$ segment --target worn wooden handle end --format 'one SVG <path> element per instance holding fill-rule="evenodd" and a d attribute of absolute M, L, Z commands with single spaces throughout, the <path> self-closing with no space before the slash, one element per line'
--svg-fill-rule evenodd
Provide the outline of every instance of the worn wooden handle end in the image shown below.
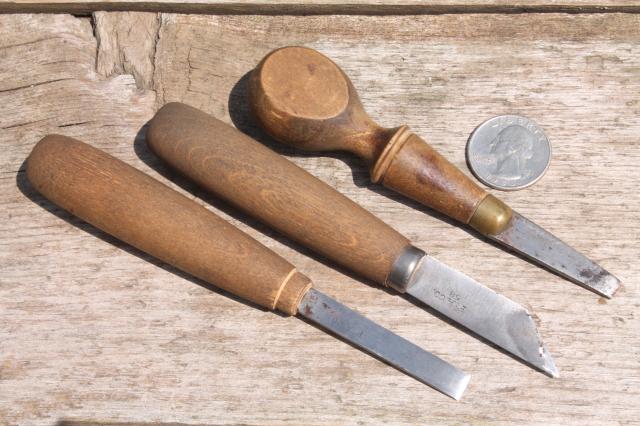
<path fill-rule="evenodd" d="M 322 151 L 341 150 L 353 152 L 370 163 L 374 161 L 395 132 L 395 130 L 382 128 L 369 118 L 364 110 L 352 83 L 337 65 L 324 55 L 312 49 L 301 47 L 286 47 L 271 52 L 261 61 L 251 74 L 249 85 L 249 93 L 251 109 L 254 115 L 269 134 L 283 143 L 310 151 Z"/>
<path fill-rule="evenodd" d="M 343 150 L 352 152 L 364 159 L 371 166 L 371 179 L 468 225 L 487 193 L 405 126 L 391 129 L 383 128 L 370 119 L 364 110 L 352 83 L 340 68 L 328 58 L 313 49 L 301 47 L 285 47 L 271 52 L 263 59 L 252 73 L 249 89 L 252 109 L 259 122 L 270 134 L 281 142 L 307 150 L 323 151 L 330 150 Z M 479 231 L 483 232 L 496 227 L 489 223 L 492 219 L 485 210 L 482 220 L 474 220 L 475 225 L 481 223 Z"/>
<path fill-rule="evenodd" d="M 57 135 L 51 135 L 42 139 L 34 148 L 27 161 L 27 176 L 32 185 L 49 200 L 100 229 L 165 262 L 236 295 L 269 309 L 277 309 L 288 314 L 295 314 L 299 302 L 311 285 L 309 279 L 297 272 L 292 265 L 272 251 L 210 211 L 147 175 L 100 150 L 74 139 Z"/>

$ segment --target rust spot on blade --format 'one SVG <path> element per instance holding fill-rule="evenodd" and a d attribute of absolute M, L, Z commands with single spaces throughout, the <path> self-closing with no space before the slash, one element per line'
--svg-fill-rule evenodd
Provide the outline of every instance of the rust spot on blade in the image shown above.
<path fill-rule="evenodd" d="M 579 272 L 579 276 L 583 278 L 588 282 L 597 282 L 602 280 L 611 274 L 602 269 L 600 269 L 597 273 L 590 269 L 586 268 Z"/>
<path fill-rule="evenodd" d="M 339 311 L 337 311 L 327 304 L 328 303 L 323 302 L 322 304 L 324 309 L 328 312 L 327 313 L 331 315 L 332 317 L 337 318 L 341 316 L 341 312 Z"/>

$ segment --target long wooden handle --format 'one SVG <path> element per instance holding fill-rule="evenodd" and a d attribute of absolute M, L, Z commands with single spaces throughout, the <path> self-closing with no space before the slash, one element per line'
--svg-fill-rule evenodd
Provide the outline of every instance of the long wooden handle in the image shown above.
<path fill-rule="evenodd" d="M 295 270 L 294 266 L 266 247 L 208 210 L 154 179 L 104 152 L 72 138 L 56 135 L 51 135 L 42 139 L 33 149 L 27 161 L 27 177 L 34 187 L 51 201 L 100 229 L 163 261 L 236 295 L 269 309 L 277 309 L 288 314 L 295 314 L 299 302 L 311 285 L 309 279 Z"/>
<path fill-rule="evenodd" d="M 465 224 L 470 224 L 485 233 L 494 232 L 506 222 L 508 207 L 494 198 L 481 209 L 480 217 L 473 217 L 488 194 L 464 174 L 405 126 L 389 129 L 381 127 L 368 117 L 351 82 L 341 69 L 327 57 L 312 49 L 301 47 L 285 47 L 269 53 L 257 66 L 250 76 L 249 92 L 252 111 L 265 130 L 280 142 L 311 151 L 343 150 L 352 152 L 362 158 L 370 165 L 372 181 L 380 183 Z"/>
<path fill-rule="evenodd" d="M 286 159 L 228 125 L 194 108 L 178 103 L 170 103 L 161 108 L 153 119 L 147 133 L 147 143 L 157 155 L 175 168 L 218 196 L 300 243 L 376 282 L 384 284 L 396 258 L 409 243 L 406 238 L 346 197 Z"/>

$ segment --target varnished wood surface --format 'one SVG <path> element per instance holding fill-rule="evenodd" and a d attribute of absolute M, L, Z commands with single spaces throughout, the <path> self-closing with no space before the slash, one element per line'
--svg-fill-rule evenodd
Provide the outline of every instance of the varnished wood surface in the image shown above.
<path fill-rule="evenodd" d="M 96 148 L 75 139 L 58 135 L 48 135 L 39 142 L 28 157 L 26 173 L 30 184 L 48 200 L 99 229 L 180 270 L 203 280 L 209 285 L 224 289 L 236 296 L 271 310 L 277 308 L 287 314 L 296 315 L 298 303 L 310 286 L 309 279 L 291 279 L 297 274 L 293 265 L 213 213 L 136 169 Z"/>
<path fill-rule="evenodd" d="M 118 41 L 111 48 L 129 47 L 127 54 L 101 53 L 90 19 L 61 15 L 0 15 L 0 173 L 0 419 L 7 424 L 159 423 L 212 424 L 638 424 L 640 293 L 637 286 L 640 230 L 639 154 L 640 18 L 634 14 L 572 15 L 559 14 L 336 17 L 219 17 L 140 14 L 97 14 L 95 34 Z M 278 147 L 247 121 L 245 75 L 268 51 L 286 44 L 305 44 L 329 55 L 349 74 L 371 116 L 383 125 L 405 122 L 463 170 L 465 139 L 478 123 L 495 114 L 520 113 L 540 122 L 552 141 L 553 159 L 547 175 L 533 187 L 502 196 L 513 207 L 590 256 L 621 278 L 624 286 L 609 302 L 480 240 L 416 204 L 368 184 L 368 168 L 348 155 L 311 156 Z M 221 203 L 162 166 L 137 135 L 161 104 L 182 100 L 243 128 L 379 216 L 435 256 L 533 310 L 562 377 L 552 381 L 404 300 L 362 282 Z M 265 312 L 208 289 L 97 231 L 49 203 L 28 185 L 22 164 L 36 142 L 47 133 L 61 133 L 81 139 L 155 176 L 233 222 L 307 273 L 321 290 L 473 374 L 471 385 L 458 404 L 302 321 Z M 96 69 L 96 56 L 115 62 Z M 131 47 L 153 46 L 152 52 Z"/>
<path fill-rule="evenodd" d="M 386 187 L 463 223 L 468 223 L 479 205 L 486 195 L 485 191 L 438 152 L 415 134 L 410 134 L 405 142 L 389 160 L 388 167 L 382 173 L 380 182 Z"/>
<path fill-rule="evenodd" d="M 267 133 L 278 141 L 291 146 L 313 152 L 334 151 L 347 151 L 356 155 L 369 164 L 372 182 L 379 183 L 448 216 L 465 224 L 469 222 L 479 204 L 486 195 L 484 191 L 432 147 L 399 122 L 396 128 L 383 128 L 369 117 L 360 101 L 356 90 L 346 74 L 329 58 L 314 49 L 297 46 L 290 46 L 277 49 L 266 56 L 251 73 L 249 84 L 249 99 L 251 111 L 259 124 Z"/>
<path fill-rule="evenodd" d="M 334 189 L 263 145 L 208 114 L 182 103 L 169 103 L 161 108 L 150 123 L 146 140 L 153 151 L 167 163 L 202 186 L 214 196 L 227 202 L 326 258 L 364 277 L 384 285 L 395 261 L 409 244 L 407 238 Z"/>
<path fill-rule="evenodd" d="M 348 78 L 334 62 L 316 50 L 301 46 L 285 46 L 268 53 L 251 72 L 248 84 L 248 97 L 251 114 L 266 133 L 282 143 L 311 152 L 332 151 L 348 151 L 360 157 L 372 167 L 396 130 L 385 129 L 375 123 L 367 114 L 361 104 L 357 92 Z"/>

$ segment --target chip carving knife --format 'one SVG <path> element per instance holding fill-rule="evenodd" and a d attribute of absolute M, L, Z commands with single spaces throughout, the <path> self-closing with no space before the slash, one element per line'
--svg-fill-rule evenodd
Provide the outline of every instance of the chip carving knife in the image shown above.
<path fill-rule="evenodd" d="M 219 197 L 307 247 L 373 281 L 412 296 L 529 364 L 551 376 L 557 376 L 556 366 L 540 338 L 533 320 L 523 307 L 483 286 L 461 273 L 441 263 L 410 244 L 409 240 L 360 206 L 288 160 L 230 126 L 199 110 L 181 103 L 170 103 L 160 109 L 150 123 L 145 137 L 151 150 L 173 167 Z"/>
<path fill-rule="evenodd" d="M 459 399 L 467 386 L 469 376 L 448 363 L 358 314 L 312 287 L 310 280 L 284 259 L 251 237 L 200 205 L 145 174 L 106 153 L 74 139 L 57 135 L 51 135 L 44 138 L 36 145 L 27 161 L 27 176 L 32 185 L 49 200 L 102 230 L 165 262 L 218 287 L 270 310 L 277 310 L 288 315 L 298 315 L 332 332 L 422 382 L 455 399 Z"/>
<path fill-rule="evenodd" d="M 339 67 L 328 58 L 313 49 L 301 47 L 284 47 L 268 54 L 252 72 L 249 82 L 250 103 L 254 114 L 266 131 L 280 142 L 310 151 L 342 150 L 351 152 L 365 160 L 370 167 L 371 181 L 383 185 L 471 227 L 493 240 L 570 280 L 600 295 L 610 298 L 620 285 L 619 279 L 545 230 L 513 210 L 503 202 L 477 185 L 406 126 L 390 129 L 380 127 L 368 117 L 350 80 Z"/>

